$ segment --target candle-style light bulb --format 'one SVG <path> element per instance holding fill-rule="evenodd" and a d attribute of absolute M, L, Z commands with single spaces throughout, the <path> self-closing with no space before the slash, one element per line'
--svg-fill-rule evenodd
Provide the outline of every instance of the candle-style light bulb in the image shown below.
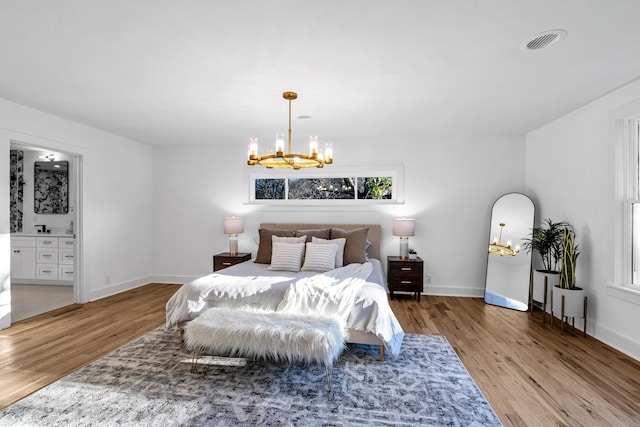
<path fill-rule="evenodd" d="M 254 162 L 258 160 L 258 138 L 254 137 L 251 137 L 250 140 L 248 151 L 248 161 L 250 162 Z M 249 163 L 252 164 L 256 164 L 254 163 Z"/>
<path fill-rule="evenodd" d="M 275 144 L 276 148 L 276 153 L 279 157 L 280 156 L 284 153 L 284 148 L 285 142 L 284 137 L 284 133 L 277 133 L 276 136 L 276 140 Z"/>
<path fill-rule="evenodd" d="M 332 143 L 330 142 L 325 145 L 325 151 L 324 155 L 325 159 L 325 163 L 332 163 L 333 151 Z"/>
<path fill-rule="evenodd" d="M 317 155 L 318 149 L 318 137 L 314 135 L 313 134 L 310 138 L 309 148 L 310 150 L 310 157 L 314 157 Z"/>

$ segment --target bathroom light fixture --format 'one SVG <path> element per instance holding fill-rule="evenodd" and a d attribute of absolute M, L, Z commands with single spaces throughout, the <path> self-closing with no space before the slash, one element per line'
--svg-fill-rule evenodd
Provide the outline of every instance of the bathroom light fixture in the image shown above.
<path fill-rule="evenodd" d="M 414 236 L 415 232 L 415 219 L 409 219 L 404 217 L 400 218 L 393 219 L 393 236 L 400 236 L 400 257 L 404 259 L 408 259 L 409 257 L 408 249 L 409 241 L 409 236 Z"/>
<path fill-rule="evenodd" d="M 500 223 L 500 232 L 499 237 L 495 237 L 493 241 L 489 246 L 489 253 L 498 255 L 503 256 L 516 256 L 520 250 L 520 246 L 516 244 L 515 248 L 512 248 L 512 242 L 508 241 L 506 245 L 502 245 L 501 242 L 503 229 L 506 224 L 504 223 Z"/>
<path fill-rule="evenodd" d="M 327 143 L 323 153 L 318 147 L 318 137 L 314 135 L 310 136 L 309 149 L 309 154 L 298 154 L 292 153 L 291 106 L 291 101 L 297 99 L 297 93 L 293 92 L 283 92 L 283 98 L 287 100 L 289 104 L 289 112 L 288 143 L 287 152 L 284 151 L 284 133 L 276 133 L 275 154 L 269 154 L 262 156 L 258 156 L 258 138 L 254 137 L 250 138 L 248 157 L 247 164 L 252 166 L 257 165 L 261 165 L 270 168 L 285 168 L 297 170 L 312 167 L 321 168 L 326 164 L 332 164 L 333 160 L 332 143 Z"/>
<path fill-rule="evenodd" d="M 237 217 L 233 216 L 224 218 L 223 222 L 224 234 L 229 234 L 229 253 L 232 255 L 236 255 L 238 252 L 238 242 L 237 238 L 238 234 L 244 232 L 244 219 L 241 217 Z"/>

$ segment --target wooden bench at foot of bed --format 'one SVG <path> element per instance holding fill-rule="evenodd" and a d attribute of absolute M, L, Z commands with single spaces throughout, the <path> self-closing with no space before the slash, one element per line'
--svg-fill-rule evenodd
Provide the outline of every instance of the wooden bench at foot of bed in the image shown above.
<path fill-rule="evenodd" d="M 345 333 L 338 319 L 327 316 L 307 315 L 292 313 L 225 308 L 209 308 L 185 327 L 185 345 L 194 353 L 192 372 L 196 369 L 198 356 L 203 352 L 219 355 L 239 356 L 256 359 L 265 359 L 289 363 L 298 362 L 322 364 L 326 367 L 328 387 L 331 391 L 330 369 L 344 349 Z"/>

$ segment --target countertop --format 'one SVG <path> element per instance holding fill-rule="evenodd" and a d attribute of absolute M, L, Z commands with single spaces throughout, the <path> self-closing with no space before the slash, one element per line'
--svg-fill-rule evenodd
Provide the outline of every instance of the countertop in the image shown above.
<path fill-rule="evenodd" d="M 12 236 L 21 237 L 58 237 L 75 238 L 75 234 L 58 233 L 54 232 L 50 233 L 46 233 L 24 232 L 15 232 L 17 233 L 13 233 L 9 234 Z"/>

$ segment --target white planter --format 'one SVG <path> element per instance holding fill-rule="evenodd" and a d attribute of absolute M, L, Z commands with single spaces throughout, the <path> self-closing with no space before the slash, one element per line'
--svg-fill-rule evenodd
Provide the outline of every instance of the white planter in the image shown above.
<path fill-rule="evenodd" d="M 586 291 L 582 288 L 566 289 L 554 287 L 552 289 L 553 294 L 552 299 L 552 308 L 553 312 L 557 317 L 561 317 L 563 312 L 565 317 L 578 318 L 585 318 L 585 307 L 584 309 Z M 562 309 L 562 301 L 564 295 L 564 313 Z"/>
<path fill-rule="evenodd" d="M 541 303 L 545 303 L 544 292 L 544 282 L 545 276 L 547 279 L 547 293 L 546 298 L 547 308 L 550 304 L 551 291 L 554 287 L 559 285 L 559 273 L 557 272 L 541 270 L 534 271 L 532 295 L 533 300 Z M 547 312 L 551 311 L 548 307 Z"/>

